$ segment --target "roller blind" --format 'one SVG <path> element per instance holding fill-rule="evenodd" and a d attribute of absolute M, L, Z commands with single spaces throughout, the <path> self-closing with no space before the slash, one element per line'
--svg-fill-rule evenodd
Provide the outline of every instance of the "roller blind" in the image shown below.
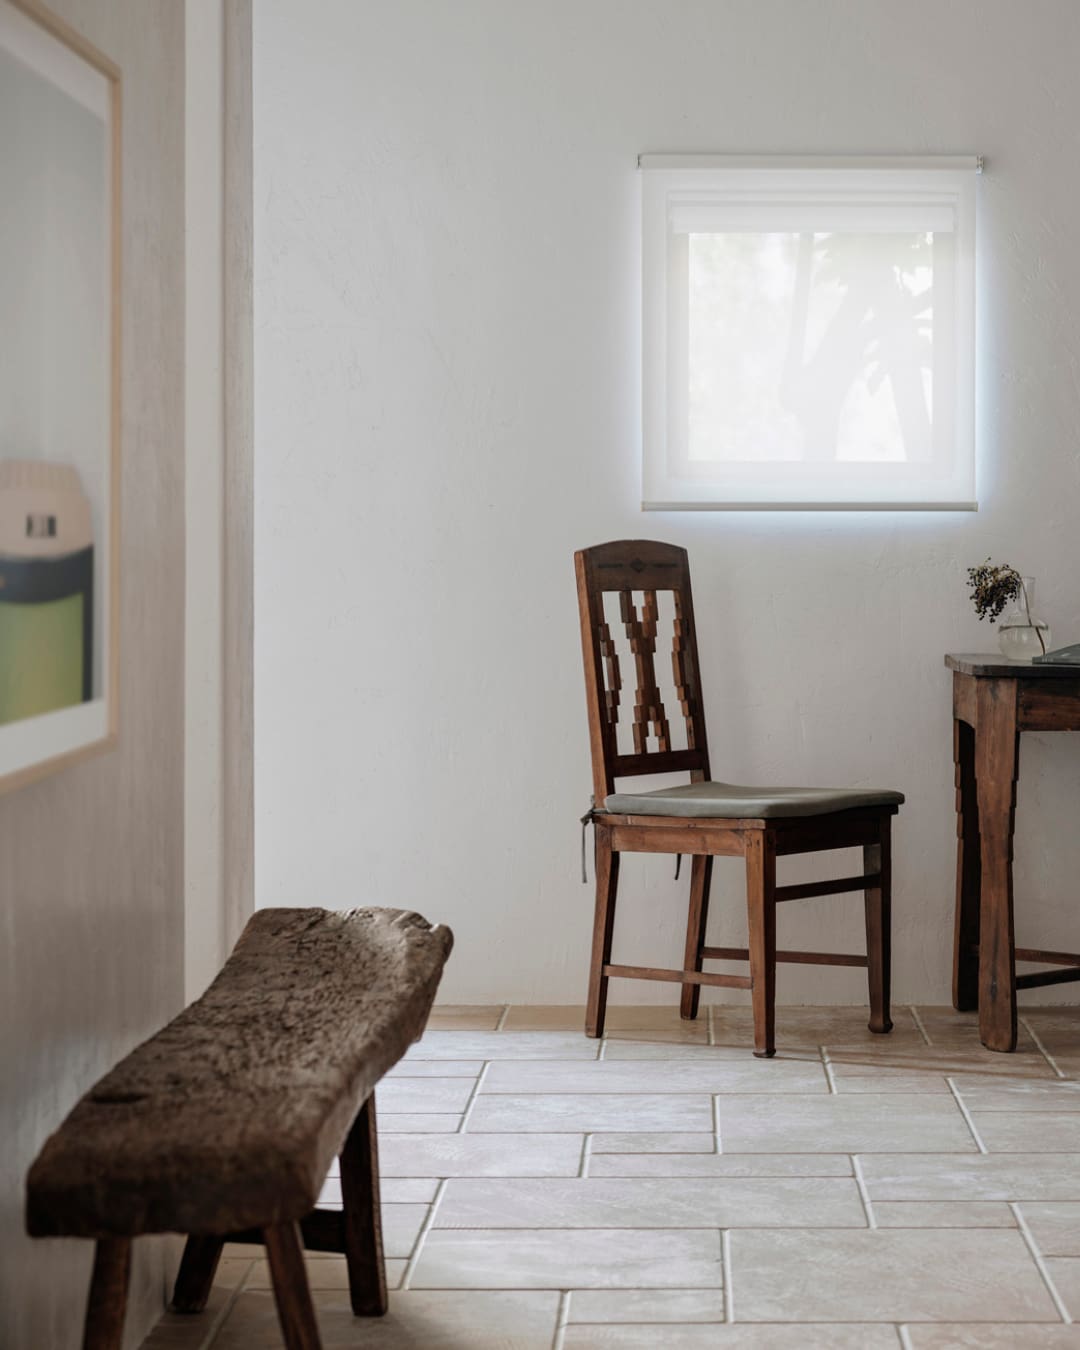
<path fill-rule="evenodd" d="M 976 506 L 974 424 L 974 158 L 880 160 L 755 160 L 650 156 L 641 158 L 643 210 L 643 504 L 646 509 L 970 509 Z"/>

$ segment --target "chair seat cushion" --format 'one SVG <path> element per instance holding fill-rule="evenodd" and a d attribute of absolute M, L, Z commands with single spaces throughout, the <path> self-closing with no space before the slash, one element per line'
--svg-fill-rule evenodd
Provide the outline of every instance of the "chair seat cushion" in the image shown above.
<path fill-rule="evenodd" d="M 752 819 L 813 816 L 859 808 L 897 806 L 904 802 L 903 794 L 893 790 L 786 787 L 751 787 L 708 781 L 637 793 L 613 793 L 605 799 L 604 810 L 611 813 L 696 818 L 737 818 Z"/>

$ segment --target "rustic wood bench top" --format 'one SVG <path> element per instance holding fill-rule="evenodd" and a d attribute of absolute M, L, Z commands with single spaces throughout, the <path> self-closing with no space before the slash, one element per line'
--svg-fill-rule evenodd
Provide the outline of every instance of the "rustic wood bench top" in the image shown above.
<path fill-rule="evenodd" d="M 256 911 L 224 968 L 203 997 L 129 1055 L 84 1096 L 45 1145 L 27 1179 L 27 1228 L 33 1236 L 125 1237 L 154 1232 L 221 1233 L 300 1220 L 315 1207 L 322 1182 L 352 1123 L 377 1082 L 422 1032 L 453 937 L 446 926 L 432 927 L 416 913 L 392 909 L 338 911 L 306 908 Z"/>

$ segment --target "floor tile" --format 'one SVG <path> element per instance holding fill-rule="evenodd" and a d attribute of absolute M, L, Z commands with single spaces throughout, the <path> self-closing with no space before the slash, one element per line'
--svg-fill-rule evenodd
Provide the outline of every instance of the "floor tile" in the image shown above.
<path fill-rule="evenodd" d="M 854 1178 L 635 1177 L 563 1180 L 463 1179 L 448 1182 L 434 1219 L 434 1228 L 540 1229 L 603 1228 L 650 1228 L 663 1229 L 713 1227 L 866 1227 L 865 1213 Z"/>
<path fill-rule="evenodd" d="M 592 1135 L 591 1153 L 711 1153 L 716 1151 L 716 1139 L 712 1133 L 650 1132 L 600 1132 Z"/>
<path fill-rule="evenodd" d="M 1045 1152 L 1049 1153 L 1080 1152 L 1080 1112 L 1059 1112 L 1052 1110 L 1009 1112 L 994 1112 L 971 1110 L 972 1121 L 989 1153 L 1015 1152 L 1026 1153 Z"/>
<path fill-rule="evenodd" d="M 503 1029 L 511 1032 L 530 1031 L 560 1031 L 584 1033 L 585 1021 L 585 1005 L 515 1005 L 511 1004 L 509 1008 Z M 615 1009 L 608 1009 L 609 1018 Z"/>
<path fill-rule="evenodd" d="M 814 1154 L 792 1155 L 767 1153 L 757 1154 L 714 1153 L 682 1154 L 597 1154 L 595 1148 L 588 1162 L 589 1177 L 638 1177 L 653 1176 L 686 1177 L 845 1177 L 853 1175 L 850 1157 L 845 1154 Z"/>
<path fill-rule="evenodd" d="M 535 1093 L 633 1093 L 647 1090 L 650 1094 L 669 1093 L 828 1093 L 828 1085 L 821 1062 L 771 1060 L 762 1062 L 746 1055 L 738 1060 L 653 1062 L 649 1063 L 607 1060 L 595 1063 L 544 1061 L 499 1062 L 491 1065 L 481 1086 L 480 1100 L 492 1094 Z"/>
<path fill-rule="evenodd" d="M 762 1350 L 901 1350 L 896 1331 L 892 1326 L 838 1324 L 809 1326 L 749 1325 L 689 1325 L 679 1327 L 677 1334 L 653 1324 L 634 1326 L 569 1326 L 563 1344 L 565 1350 L 662 1350 Z"/>
<path fill-rule="evenodd" d="M 553 1032 L 525 1032 L 508 1035 L 504 1032 L 462 1031 L 436 1029 L 425 1033 L 422 1039 L 410 1048 L 401 1063 L 440 1058 L 453 1060 L 526 1059 L 574 1059 L 597 1060 L 601 1043 L 577 1034 Z"/>
<path fill-rule="evenodd" d="M 676 1289 L 616 1290 L 574 1290 L 569 1297 L 568 1320 L 570 1324 L 588 1323 L 716 1323 L 724 1320 L 723 1291 L 718 1288 L 697 1290 Z"/>
<path fill-rule="evenodd" d="M 452 1291 L 423 1292 L 409 1291 L 392 1296 L 390 1310 L 384 1318 L 355 1319 L 344 1294 L 316 1293 L 313 1298 L 324 1350 L 354 1350 L 361 1345 L 376 1350 L 494 1350 L 551 1350 L 560 1298 L 556 1292 L 478 1292 L 463 1294 Z M 282 1344 L 271 1294 L 243 1294 L 214 1344 L 214 1350 L 279 1350 Z"/>
<path fill-rule="evenodd" d="M 429 1030 L 439 1030 L 443 1029 L 493 1031 L 498 1027 L 505 1011 L 505 1005 L 436 1005 L 431 1011 L 427 1025 Z"/>
<path fill-rule="evenodd" d="M 1016 1218 L 1007 1204 L 999 1201 L 874 1201 L 873 1206 L 874 1219 L 878 1228 L 970 1228 L 1017 1227 Z"/>
<path fill-rule="evenodd" d="M 397 1079 L 386 1081 L 379 1086 L 377 1097 L 378 1119 L 385 1113 L 460 1113 L 464 1111 L 474 1090 L 475 1082 L 472 1078 L 450 1078 Z"/>
<path fill-rule="evenodd" d="M 462 1114 L 409 1113 L 385 1113 L 380 1109 L 377 1114 L 378 1129 L 381 1135 L 406 1133 L 453 1134 L 461 1128 Z"/>
<path fill-rule="evenodd" d="M 902 1068 L 883 1066 L 852 1065 L 830 1062 L 830 1071 L 836 1092 L 840 1094 L 863 1094 L 870 1093 L 911 1095 L 929 1093 L 943 1095 L 952 1095 L 945 1073 L 927 1072 L 918 1073 Z"/>
<path fill-rule="evenodd" d="M 1080 1257 L 1080 1202 L 1025 1202 L 1018 1206 L 1036 1244 L 1043 1256 L 1057 1256 Z"/>
<path fill-rule="evenodd" d="M 697 1132 L 708 1130 L 712 1124 L 712 1099 L 707 1095 L 594 1093 L 552 1094 L 538 1095 L 480 1095 L 474 1104 L 468 1127 L 470 1133 L 498 1132 L 601 1131 L 617 1129 L 632 1118 L 638 1132 L 682 1130 Z"/>
<path fill-rule="evenodd" d="M 882 1152 L 977 1151 L 972 1136 L 954 1100 L 928 1095 L 907 1098 L 881 1094 L 852 1096 L 731 1096 L 718 1099 L 721 1142 L 723 1152 Z"/>
<path fill-rule="evenodd" d="M 940 1006 L 934 1007 L 920 1006 L 917 1010 L 919 1021 L 934 1047 L 985 1050 L 981 1045 L 978 1012 L 958 1012 L 950 1006 Z M 1024 1055 L 1035 1050 L 1033 1039 L 1027 1029 L 1020 1025 L 1018 1029 L 1017 1054 Z"/>
<path fill-rule="evenodd" d="M 1050 1278 L 1069 1315 L 1074 1321 L 1080 1318 L 1080 1258 L 1070 1257 L 1045 1257 L 1044 1263 Z"/>
<path fill-rule="evenodd" d="M 1017 1154 L 977 1155 L 900 1153 L 895 1155 L 867 1154 L 859 1160 L 871 1200 L 989 1200 L 1022 1201 L 1067 1200 L 1080 1201 L 1080 1154 Z"/>
<path fill-rule="evenodd" d="M 1069 1080 L 1009 1080 L 982 1075 L 955 1075 L 952 1081 L 965 1104 L 971 1111 L 1005 1111 L 1009 1112 L 1051 1110 L 1055 1112 L 1080 1112 L 1080 1084 Z"/>
<path fill-rule="evenodd" d="M 741 1061 L 746 1059 L 749 1047 L 742 1045 L 737 1047 L 715 1046 L 702 1041 L 679 1042 L 650 1039 L 643 1034 L 640 1039 L 607 1038 L 604 1042 L 603 1061 L 647 1060 L 670 1062 L 688 1060 L 713 1064 L 723 1061 Z M 798 1057 L 807 1057 L 811 1052 L 801 1052 Z M 793 1057 L 778 1055 L 777 1059 Z M 815 1050 L 812 1057 L 819 1058 Z"/>
<path fill-rule="evenodd" d="M 446 1077 L 476 1078 L 484 1066 L 482 1060 L 441 1060 L 418 1059 L 407 1057 L 399 1062 L 386 1076 L 388 1079 L 411 1078 Z M 386 1089 L 380 1089 L 380 1094 Z"/>
<path fill-rule="evenodd" d="M 969 1324 L 915 1325 L 905 1328 L 911 1350 L 1073 1350 L 1080 1345 L 1080 1327 L 1067 1325 L 1013 1324 L 995 1327 L 984 1323 L 974 1322 Z"/>
<path fill-rule="evenodd" d="M 382 1176 L 380 1180 L 380 1195 L 383 1203 L 429 1203 L 434 1200 L 438 1184 L 436 1178 L 397 1178 Z"/>
<path fill-rule="evenodd" d="M 918 1075 L 923 1074 L 953 1075 L 979 1073 L 1006 1079 L 1017 1078 L 1051 1080 L 1057 1078 L 1047 1059 L 1032 1046 L 1029 1051 L 1004 1054 L 988 1050 L 980 1046 L 964 1047 L 927 1046 L 919 1043 L 903 1044 L 892 1042 L 888 1036 L 878 1045 L 871 1047 L 841 1043 L 829 1043 L 826 1048 L 829 1060 L 834 1065 L 847 1065 L 849 1074 L 857 1072 L 874 1073 L 887 1069 Z"/>
<path fill-rule="evenodd" d="M 868 1007 L 854 1006 L 837 1008 L 807 1007 L 776 1007 L 776 1029 L 777 1049 L 780 1054 L 796 1046 L 813 1047 L 834 1042 L 875 1046 L 885 1043 L 896 1045 L 926 1045 L 907 1007 L 893 1009 L 894 1028 L 890 1034 L 882 1035 L 870 1032 L 868 1025 Z M 712 1038 L 717 1045 L 753 1046 L 753 1016 L 750 1006 L 717 1006 L 712 1007 Z"/>
<path fill-rule="evenodd" d="M 410 1135 L 388 1137 L 380 1140 L 380 1174 L 385 1177 L 515 1176 L 519 1177 L 576 1176 L 580 1168 L 584 1139 L 581 1134 L 503 1134 L 438 1136 Z"/>
<path fill-rule="evenodd" d="M 566 1231 L 490 1230 L 432 1230 L 427 1235 L 411 1280 L 412 1288 L 656 1288 L 718 1286 L 723 1281 L 719 1233 L 714 1229 L 683 1230 L 623 1229 L 617 1231 L 580 1229 Z"/>
<path fill-rule="evenodd" d="M 843 1309 L 845 1317 L 858 1321 L 963 1321 L 977 1318 L 992 1322 L 1058 1320 L 1058 1314 L 1020 1232 L 1004 1230 L 896 1230 L 826 1231 L 738 1230 L 730 1235 L 734 1313 L 736 1321 L 822 1321 Z"/>

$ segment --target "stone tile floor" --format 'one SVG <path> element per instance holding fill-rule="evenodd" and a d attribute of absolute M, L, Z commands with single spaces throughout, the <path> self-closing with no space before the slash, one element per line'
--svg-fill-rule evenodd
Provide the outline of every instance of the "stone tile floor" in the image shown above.
<path fill-rule="evenodd" d="M 779 1009 L 776 1059 L 753 1059 L 749 1009 L 716 1006 L 689 1024 L 668 1008 L 614 1008 L 602 1043 L 583 1037 L 581 1008 L 437 1008 L 424 1038 L 377 1091 L 391 1312 L 379 1321 L 351 1317 L 343 1258 L 312 1255 L 308 1263 L 324 1346 L 386 1350 L 578 1350 L 659 1347 L 800 1350 L 1080 1347 L 1080 1198 L 1080 1009 L 1027 1009 L 1016 1054 L 1006 1057 L 981 1048 L 974 1017 L 943 1009 L 898 1008 L 891 1036 L 874 1037 L 858 1008 Z M 143 1350 L 264 1350 L 282 1345 L 261 1248 L 228 1247 L 210 1305 L 200 1317 L 165 1316 Z M 323 1203 L 341 1203 L 338 1181 L 330 1175 Z"/>

